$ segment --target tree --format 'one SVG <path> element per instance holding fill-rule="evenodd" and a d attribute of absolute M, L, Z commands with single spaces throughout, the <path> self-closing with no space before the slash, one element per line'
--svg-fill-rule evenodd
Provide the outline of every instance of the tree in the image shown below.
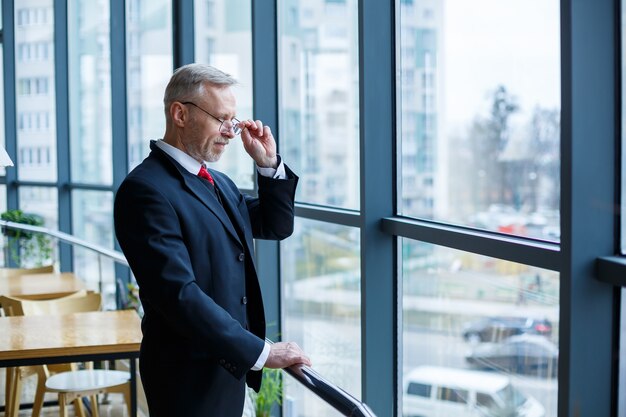
<path fill-rule="evenodd" d="M 510 142 L 510 118 L 519 108 L 515 97 L 508 92 L 505 86 L 500 85 L 493 92 L 491 98 L 492 102 L 489 118 L 485 119 L 476 118 L 470 130 L 469 138 L 472 162 L 471 160 L 473 176 L 470 181 L 473 193 L 474 212 L 487 209 L 490 205 L 509 202 L 513 198 L 506 183 L 508 177 L 506 164 L 501 161 L 501 156 Z"/>

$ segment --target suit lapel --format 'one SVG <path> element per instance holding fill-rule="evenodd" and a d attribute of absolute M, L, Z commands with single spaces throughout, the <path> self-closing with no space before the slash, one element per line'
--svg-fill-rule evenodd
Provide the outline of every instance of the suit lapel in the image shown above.
<path fill-rule="evenodd" d="M 189 173 L 185 173 L 188 175 L 183 174 L 183 178 L 187 187 L 205 206 L 211 210 L 229 232 L 237 241 L 241 243 L 238 235 L 227 213 L 218 200 L 216 194 L 208 189 L 202 184 L 200 179 L 193 176 Z"/>
<path fill-rule="evenodd" d="M 238 196 L 235 196 L 227 186 L 223 183 L 219 176 L 212 174 L 215 182 L 222 196 L 222 203 L 226 206 L 225 208 L 233 215 L 229 217 L 235 222 L 235 227 L 242 232 L 247 246 L 250 253 L 254 253 L 252 246 L 252 235 L 248 236 L 249 228 L 246 228 L 244 220 L 237 206 L 238 200 Z"/>
<path fill-rule="evenodd" d="M 206 206 L 220 221 L 235 240 L 241 244 L 239 237 L 229 217 L 218 200 L 216 194 L 207 189 L 198 177 L 190 173 L 176 161 L 155 145 L 154 141 L 151 141 L 150 147 L 153 155 L 158 159 L 160 159 L 162 164 L 170 164 L 174 166 L 182 178 L 188 190 Z"/>

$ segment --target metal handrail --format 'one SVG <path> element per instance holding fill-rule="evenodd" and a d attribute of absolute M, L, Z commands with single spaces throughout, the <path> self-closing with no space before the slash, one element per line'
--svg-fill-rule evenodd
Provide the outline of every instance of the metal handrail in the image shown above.
<path fill-rule="evenodd" d="M 303 365 L 295 365 L 283 370 L 343 415 L 353 417 L 377 417 L 368 406 L 351 395 L 341 388 L 324 378 L 310 367 Z M 56 238 L 61 241 L 80 246 L 112 259 L 116 262 L 124 265 L 129 266 L 128 262 L 123 254 L 120 252 L 112 250 L 84 241 L 66 233 L 38 226 L 27 225 L 10 221 L 0 220 L 0 227 L 3 229 L 8 228 L 46 234 Z M 272 344 L 272 340 L 266 339 L 268 343 Z"/>
<path fill-rule="evenodd" d="M 66 233 L 38 226 L 27 225 L 23 224 L 4 220 L 0 220 L 0 225 L 3 229 L 7 227 L 9 228 L 46 234 L 68 243 L 86 248 L 112 259 L 116 262 L 124 265 L 129 266 L 128 262 L 122 253 L 102 247 L 77 238 Z"/>
<path fill-rule="evenodd" d="M 319 397 L 325 402 L 343 415 L 353 417 L 376 417 L 373 411 L 364 403 L 360 401 L 346 391 L 324 378 L 317 372 L 305 365 L 297 364 L 283 370 Z M 271 340 L 266 338 L 266 343 L 273 344 Z"/>
<path fill-rule="evenodd" d="M 128 267 L 129 265 L 124 255 L 120 252 L 112 250 L 96 245 L 75 237 L 69 234 L 39 226 L 30 225 L 3 220 L 0 220 L 0 226 L 4 232 L 7 228 L 45 234 L 53 237 L 59 240 L 73 245 L 77 245 L 96 252 L 98 256 L 98 288 L 101 293 L 103 289 L 102 264 L 102 256 L 107 257 L 118 263 Z"/>

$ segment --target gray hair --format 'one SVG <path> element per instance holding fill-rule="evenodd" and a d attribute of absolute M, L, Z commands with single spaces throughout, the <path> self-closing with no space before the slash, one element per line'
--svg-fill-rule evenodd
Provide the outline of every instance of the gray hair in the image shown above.
<path fill-rule="evenodd" d="M 230 75 L 212 66 L 205 64 L 193 63 L 182 66 L 175 70 L 165 90 L 164 99 L 164 104 L 166 119 L 169 119 L 169 108 L 174 101 L 189 101 L 204 93 L 207 84 L 219 87 L 228 87 L 237 84 L 237 80 Z"/>

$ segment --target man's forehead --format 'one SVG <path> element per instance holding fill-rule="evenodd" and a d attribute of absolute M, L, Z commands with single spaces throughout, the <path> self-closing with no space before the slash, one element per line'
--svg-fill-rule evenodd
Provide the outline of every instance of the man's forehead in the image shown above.
<path fill-rule="evenodd" d="M 212 109 L 227 112 L 234 112 L 236 108 L 236 99 L 232 89 L 228 86 L 220 86 L 206 85 L 204 94 L 201 94 L 201 98 L 207 106 L 214 107 Z"/>

